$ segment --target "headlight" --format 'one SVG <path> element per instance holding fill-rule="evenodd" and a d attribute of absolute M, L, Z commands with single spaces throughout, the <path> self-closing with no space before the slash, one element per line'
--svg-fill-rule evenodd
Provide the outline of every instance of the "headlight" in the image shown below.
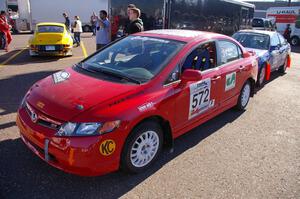
<path fill-rule="evenodd" d="M 120 126 L 120 121 L 118 120 L 116 121 L 101 123 L 73 123 L 69 122 L 61 126 L 61 127 L 57 133 L 55 134 L 58 136 L 83 136 L 96 135 L 100 135 L 111 132 Z"/>

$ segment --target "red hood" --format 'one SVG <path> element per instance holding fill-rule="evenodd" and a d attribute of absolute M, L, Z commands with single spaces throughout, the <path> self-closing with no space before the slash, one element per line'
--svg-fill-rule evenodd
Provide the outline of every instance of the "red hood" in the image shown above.
<path fill-rule="evenodd" d="M 33 86 L 29 96 L 28 95 L 27 101 L 29 104 L 45 114 L 58 120 L 69 121 L 80 113 L 85 111 L 96 105 L 109 101 L 115 100 L 119 97 L 129 94 L 130 91 L 135 92 L 138 86 L 134 85 L 119 84 L 98 79 L 76 72 L 71 68 L 67 68 L 65 74 L 69 73 L 69 77 L 62 79 L 57 79 L 56 73 L 43 79 Z M 82 104 L 83 109 L 77 106 Z M 64 80 L 56 83 L 54 82 L 60 80 Z"/>

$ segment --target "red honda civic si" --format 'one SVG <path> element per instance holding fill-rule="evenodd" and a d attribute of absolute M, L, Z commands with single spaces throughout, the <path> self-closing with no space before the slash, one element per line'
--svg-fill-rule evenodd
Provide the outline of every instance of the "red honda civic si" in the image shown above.
<path fill-rule="evenodd" d="M 247 106 L 249 99 L 253 95 L 257 74 L 257 63 L 256 58 L 247 52 L 240 44 L 230 37 L 218 34 L 205 32 L 184 30 L 154 30 L 128 36 L 102 49 L 75 65 L 45 78 L 34 84 L 26 94 L 18 110 L 17 122 L 23 142 L 38 156 L 51 165 L 64 171 L 75 174 L 87 176 L 100 175 L 120 169 L 135 173 L 143 171 L 153 163 L 161 151 L 164 144 L 171 147 L 174 139 L 228 109 L 235 107 L 242 110 Z"/>

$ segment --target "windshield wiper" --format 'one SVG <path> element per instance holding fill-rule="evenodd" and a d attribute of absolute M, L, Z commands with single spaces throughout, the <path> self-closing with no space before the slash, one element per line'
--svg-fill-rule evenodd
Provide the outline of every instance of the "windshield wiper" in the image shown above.
<path fill-rule="evenodd" d="M 141 84 L 141 81 L 140 81 L 129 76 L 121 72 L 113 70 L 109 70 L 102 68 L 97 68 L 92 66 L 88 67 L 84 67 L 83 62 L 79 62 L 78 64 L 75 64 L 75 66 L 92 73 L 98 72 L 106 74 L 119 78 L 124 79 L 128 81 L 130 81 L 137 84 Z"/>
<path fill-rule="evenodd" d="M 100 72 L 114 76 L 120 78 L 124 79 L 128 81 L 130 81 L 137 84 L 141 84 L 141 81 L 138 80 L 129 76 L 128 76 L 125 74 L 121 72 L 113 70 L 109 70 L 102 68 L 96 68 L 98 69 L 94 69 Z"/>

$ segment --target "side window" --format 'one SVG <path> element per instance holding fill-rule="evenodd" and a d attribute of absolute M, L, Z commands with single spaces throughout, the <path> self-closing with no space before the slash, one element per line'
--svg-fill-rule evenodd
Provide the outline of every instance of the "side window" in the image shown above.
<path fill-rule="evenodd" d="M 209 42 L 204 44 L 203 44 L 198 47 L 189 54 L 186 59 L 182 67 L 182 72 L 187 69 L 193 69 L 203 71 L 216 67 L 216 47 L 215 42 Z"/>
<path fill-rule="evenodd" d="M 227 41 L 223 40 L 218 42 L 219 47 L 218 56 L 218 65 L 222 65 L 227 63 L 238 59 L 241 58 L 242 54 L 241 49 L 235 44 L 230 41 Z"/>
<path fill-rule="evenodd" d="M 277 34 L 273 34 L 273 36 L 271 38 L 271 46 L 276 46 L 280 45 L 280 42 L 278 37 Z"/>
<path fill-rule="evenodd" d="M 278 34 L 279 39 L 281 44 L 284 45 L 288 44 L 287 43 L 284 37 L 280 34 Z"/>

